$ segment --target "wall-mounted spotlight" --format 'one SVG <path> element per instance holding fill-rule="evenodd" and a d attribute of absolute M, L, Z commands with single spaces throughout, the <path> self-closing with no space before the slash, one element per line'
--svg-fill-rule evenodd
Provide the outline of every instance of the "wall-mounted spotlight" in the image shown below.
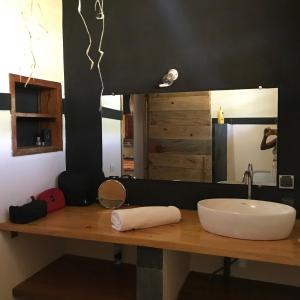
<path fill-rule="evenodd" d="M 167 87 L 171 86 L 173 83 L 178 77 L 178 71 L 175 69 L 170 69 L 167 74 L 164 75 L 162 79 L 162 83 L 160 84 L 159 85 L 160 88 Z"/>

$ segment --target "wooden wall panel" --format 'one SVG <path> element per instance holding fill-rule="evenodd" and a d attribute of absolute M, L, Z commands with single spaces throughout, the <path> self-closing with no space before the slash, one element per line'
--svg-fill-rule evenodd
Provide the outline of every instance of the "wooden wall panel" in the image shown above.
<path fill-rule="evenodd" d="M 210 91 L 188 91 L 186 92 L 177 92 L 159 93 L 153 93 L 152 92 L 151 97 L 155 98 L 156 97 L 161 97 L 159 98 L 165 97 L 180 98 L 190 96 L 210 96 Z"/>
<path fill-rule="evenodd" d="M 182 93 L 176 93 L 179 95 L 173 96 L 175 94 L 169 94 L 159 94 L 163 96 L 158 96 L 158 93 L 153 96 L 151 94 L 151 100 L 149 103 L 149 111 L 189 111 L 210 110 L 210 100 L 209 102 L 210 96 L 208 95 L 202 95 L 201 93 L 197 94 L 188 95 L 188 93 L 184 93 L 187 95 L 182 95 Z"/>
<path fill-rule="evenodd" d="M 149 152 L 160 153 L 172 152 L 173 153 L 186 153 L 200 155 L 208 155 L 210 154 L 212 150 L 211 141 L 209 140 L 195 140 L 173 139 L 168 140 L 160 139 L 149 139 L 148 144 L 148 146 Z"/>
<path fill-rule="evenodd" d="M 149 164 L 150 164 L 154 167 L 159 167 L 157 166 L 166 167 L 174 167 L 174 166 L 182 168 L 204 168 L 209 171 L 211 163 L 211 155 L 195 155 L 187 154 L 167 153 L 149 153 Z"/>
<path fill-rule="evenodd" d="M 163 126 L 167 124 L 175 124 L 179 126 L 187 126 L 191 124 L 195 126 L 208 125 L 210 126 L 211 122 L 210 115 L 210 110 L 194 110 L 196 111 L 191 110 L 189 111 L 183 110 L 181 111 L 152 111 L 149 115 L 149 125 L 152 126 L 156 125 L 159 126 Z"/>
<path fill-rule="evenodd" d="M 124 115 L 123 123 L 124 129 L 124 139 L 130 139 L 132 140 L 134 135 L 133 130 L 133 116 L 131 115 Z"/>
<path fill-rule="evenodd" d="M 152 167 L 150 168 L 149 169 L 149 178 L 159 180 L 179 180 L 183 181 L 200 182 L 210 182 L 211 180 L 211 176 L 203 169 L 190 168 L 168 167 Z"/>
<path fill-rule="evenodd" d="M 183 126 L 165 124 L 164 126 L 149 126 L 149 137 L 155 139 L 189 139 L 206 140 L 210 140 L 211 136 L 211 126 L 204 125 L 192 126 L 187 126 L 189 125 Z"/>
<path fill-rule="evenodd" d="M 212 173 L 211 158 L 211 142 L 212 136 L 210 104 L 210 92 L 190 92 L 188 93 L 179 93 L 151 94 L 148 99 L 148 177 L 152 179 L 181 180 L 201 182 L 211 182 Z"/>

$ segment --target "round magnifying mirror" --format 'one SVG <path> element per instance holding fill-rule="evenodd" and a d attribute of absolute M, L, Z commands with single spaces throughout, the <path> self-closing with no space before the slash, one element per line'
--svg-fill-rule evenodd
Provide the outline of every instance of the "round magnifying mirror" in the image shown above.
<path fill-rule="evenodd" d="M 98 191 L 98 199 L 101 205 L 105 207 L 106 208 L 112 209 L 117 208 L 123 205 L 126 199 L 126 190 L 123 184 L 120 182 L 116 180 L 106 180 L 99 186 Z"/>

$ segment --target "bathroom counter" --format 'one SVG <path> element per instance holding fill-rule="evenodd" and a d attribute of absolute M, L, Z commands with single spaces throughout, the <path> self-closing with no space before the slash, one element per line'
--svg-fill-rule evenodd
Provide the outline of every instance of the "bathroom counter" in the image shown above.
<path fill-rule="evenodd" d="M 8 222 L 0 224 L 0 230 L 5 231 L 49 236 L 67 238 L 141 246 L 178 251 L 229 257 L 274 263 L 296 266 L 300 266 L 300 220 L 297 220 L 295 227 L 291 235 L 288 239 L 276 241 L 256 241 L 242 240 L 224 237 L 212 234 L 203 230 L 198 219 L 197 211 L 185 210 L 181 210 L 183 219 L 180 223 L 127 232 L 119 232 L 112 229 L 110 219 L 111 211 L 104 209 L 97 204 L 86 207 L 68 207 L 50 214 L 46 217 L 28 224 L 15 224 Z"/>

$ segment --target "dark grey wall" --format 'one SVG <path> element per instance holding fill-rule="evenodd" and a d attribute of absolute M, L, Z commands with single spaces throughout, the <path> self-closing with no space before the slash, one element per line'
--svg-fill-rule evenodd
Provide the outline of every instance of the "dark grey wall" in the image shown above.
<path fill-rule="evenodd" d="M 282 58 L 288 53 L 290 58 L 297 57 L 294 37 L 298 5 L 296 1 L 256 0 L 252 1 L 234 0 L 223 1 L 215 0 L 204 1 L 186 0 L 121 1 L 113 0 L 106 2 L 106 34 L 104 42 L 106 53 L 103 64 L 107 92 L 143 92 L 154 89 L 162 75 L 171 67 L 176 67 L 179 71 L 180 77 L 173 89 L 178 90 L 187 90 L 228 89 L 245 87 L 272 86 L 278 86 L 284 76 L 284 69 L 281 62 Z"/>
<path fill-rule="evenodd" d="M 219 89 L 254 88 L 259 87 L 279 87 L 279 128 L 278 169 L 280 174 L 294 174 L 296 178 L 296 191 L 281 191 L 277 189 L 262 189 L 263 193 L 257 193 L 256 197 L 264 196 L 279 200 L 286 196 L 296 199 L 300 192 L 299 180 L 300 172 L 294 133 L 298 130 L 299 112 L 296 108 L 299 95 L 298 82 L 300 78 L 300 36 L 297 31 L 300 25 L 300 1 L 258 0 L 228 0 L 224 1 L 210 0 L 123 0 L 104 1 L 106 18 L 106 30 L 104 40 L 104 56 L 102 66 L 106 94 L 114 93 L 142 93 L 155 91 L 160 78 L 169 68 L 174 67 L 178 69 L 180 77 L 168 91 L 177 91 Z M 63 0 L 64 13 L 64 50 L 66 97 L 65 105 L 67 150 L 67 168 L 72 169 L 85 169 L 95 171 L 101 170 L 101 120 L 98 111 L 100 86 L 96 71 L 89 72 L 89 63 L 85 55 L 88 39 L 77 10 L 77 0 Z M 192 189 L 197 193 L 207 189 L 206 185 L 185 183 L 179 184 L 160 182 L 154 184 L 147 181 L 142 181 L 145 187 L 150 187 L 168 197 L 184 190 Z M 93 8 L 94 0 L 88 0 L 83 2 L 83 11 L 94 39 L 91 50 L 91 56 L 96 57 L 99 35 L 99 24 L 95 20 Z M 243 187 L 234 187 L 233 190 L 245 196 Z M 214 190 L 222 192 L 221 187 L 214 185 Z M 163 187 L 173 185 L 168 191 Z"/>

